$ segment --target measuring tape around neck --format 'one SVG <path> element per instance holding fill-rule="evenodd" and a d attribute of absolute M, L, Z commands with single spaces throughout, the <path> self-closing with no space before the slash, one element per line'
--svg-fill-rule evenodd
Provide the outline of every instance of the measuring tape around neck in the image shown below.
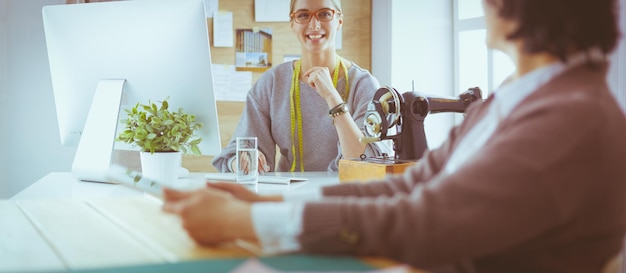
<path fill-rule="evenodd" d="M 294 172 L 296 168 L 296 163 L 299 159 L 300 171 L 304 172 L 303 134 L 302 131 L 302 116 L 300 94 L 300 82 L 301 60 L 297 60 L 295 64 L 294 73 L 292 78 L 292 82 L 290 90 L 290 105 L 291 125 L 292 147 L 292 151 L 293 159 L 290 171 Z M 341 57 L 337 56 L 339 59 L 335 67 L 333 75 L 333 84 L 335 88 L 337 88 L 339 73 L 339 67 L 343 68 L 345 77 L 345 92 L 342 97 L 343 101 L 347 101 L 349 94 L 349 81 L 347 68 L 343 62 Z M 298 151 L 299 157 L 296 154 L 296 139 L 298 143 Z M 296 123 L 297 123 L 298 133 L 296 138 Z"/>

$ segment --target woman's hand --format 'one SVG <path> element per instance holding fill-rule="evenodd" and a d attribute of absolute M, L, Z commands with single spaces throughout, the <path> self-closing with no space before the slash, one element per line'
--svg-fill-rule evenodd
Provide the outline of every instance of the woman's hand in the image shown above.
<path fill-rule="evenodd" d="M 308 83 L 311 87 L 315 89 L 322 98 L 327 101 L 332 98 L 334 103 L 337 98 L 341 102 L 341 98 L 335 88 L 331 79 L 329 69 L 326 67 L 315 66 L 306 71 L 303 75 L 304 81 Z"/>
<path fill-rule="evenodd" d="M 243 185 L 237 184 L 230 182 L 208 182 L 206 187 L 217 189 L 226 192 L 230 194 L 235 198 L 243 201 L 250 202 L 269 202 L 273 201 L 277 202 L 279 201 L 283 201 L 282 195 L 273 195 L 263 196 L 255 193 L 251 191 Z"/>
<path fill-rule="evenodd" d="M 204 245 L 213 245 L 238 239 L 243 239 L 255 241 L 257 240 L 251 220 L 251 208 L 250 204 L 235 198 L 227 192 L 208 187 L 202 189 L 190 192 L 179 191 L 165 187 L 163 191 L 164 197 L 163 211 L 178 215 L 182 221 L 183 228 L 187 231 L 191 238 L 197 242 Z"/>

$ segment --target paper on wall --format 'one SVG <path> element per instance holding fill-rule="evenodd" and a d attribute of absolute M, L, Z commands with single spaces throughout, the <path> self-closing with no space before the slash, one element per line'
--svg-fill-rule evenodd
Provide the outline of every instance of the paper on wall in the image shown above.
<path fill-rule="evenodd" d="M 234 38 L 233 17 L 233 13 L 226 11 L 219 11 L 214 14 L 213 27 L 213 47 L 234 47 Z"/>
<path fill-rule="evenodd" d="M 251 88 L 252 84 L 252 71 L 236 71 L 235 66 L 233 65 L 227 65 L 213 64 L 212 67 L 213 77 L 214 93 L 216 101 L 245 101 L 248 92 Z"/>
<path fill-rule="evenodd" d="M 289 16 L 290 0 L 254 0 L 255 10 L 255 22 L 289 22 Z"/>

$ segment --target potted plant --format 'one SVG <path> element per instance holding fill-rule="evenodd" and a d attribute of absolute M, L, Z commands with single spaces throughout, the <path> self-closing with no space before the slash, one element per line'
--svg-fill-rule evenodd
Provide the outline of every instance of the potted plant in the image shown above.
<path fill-rule="evenodd" d="M 201 151 L 198 146 L 202 139 L 194 135 L 195 131 L 202 127 L 201 123 L 197 122 L 194 115 L 186 114 L 181 107 L 176 111 L 169 111 L 168 97 L 159 102 L 149 102 L 145 104 L 138 103 L 133 107 L 125 110 L 128 116 L 120 121 L 126 126 L 115 140 L 136 146 L 141 150 L 141 163 L 143 175 L 167 183 L 175 181 L 182 161 L 182 154 L 189 154 L 200 155 Z"/>

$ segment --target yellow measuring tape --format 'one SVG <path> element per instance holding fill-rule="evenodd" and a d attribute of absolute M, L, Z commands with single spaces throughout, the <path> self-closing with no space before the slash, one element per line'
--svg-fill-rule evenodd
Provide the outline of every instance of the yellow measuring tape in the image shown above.
<path fill-rule="evenodd" d="M 291 125 L 292 147 L 293 160 L 290 171 L 295 172 L 297 159 L 295 146 L 296 140 L 295 126 L 297 121 L 298 135 L 298 147 L 300 166 L 300 171 L 304 172 L 303 136 L 302 129 L 302 113 L 301 108 L 299 76 L 301 69 L 301 60 L 297 60 L 295 64 L 294 73 L 292 78 L 292 82 L 290 90 L 290 96 L 291 100 L 290 103 Z M 344 102 L 348 99 L 349 93 L 349 80 L 347 67 L 344 65 L 341 57 L 337 56 L 339 60 L 336 64 L 333 75 L 333 84 L 335 88 L 337 88 L 339 73 L 339 68 L 342 67 L 344 71 L 345 79 L 345 93 L 342 97 Z"/>

